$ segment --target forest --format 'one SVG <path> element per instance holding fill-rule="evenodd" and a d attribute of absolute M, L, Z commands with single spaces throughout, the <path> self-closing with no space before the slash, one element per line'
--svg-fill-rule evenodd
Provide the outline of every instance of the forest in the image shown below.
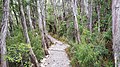
<path fill-rule="evenodd" d="M 0 0 L 0 67 L 120 67 L 120 52 L 119 54 L 120 48 L 120 0 Z"/>

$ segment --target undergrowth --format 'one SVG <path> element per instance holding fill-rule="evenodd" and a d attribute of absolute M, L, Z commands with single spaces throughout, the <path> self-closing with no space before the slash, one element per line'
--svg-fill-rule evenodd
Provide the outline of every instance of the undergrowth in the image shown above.
<path fill-rule="evenodd" d="M 21 30 L 21 28 L 17 28 L 11 33 L 15 34 L 8 37 L 7 38 L 7 43 L 6 41 L 7 45 L 7 54 L 6 58 L 10 64 L 8 65 L 11 67 L 18 67 L 21 66 L 28 67 L 32 64 L 29 62 L 29 49 L 30 47 L 27 43 L 26 45 L 25 38 L 23 38 L 22 28 Z M 44 55 L 43 50 L 41 44 L 41 36 L 37 33 L 34 31 L 33 32 L 29 32 L 30 39 L 32 48 L 36 56 L 39 61 L 43 58 Z"/>

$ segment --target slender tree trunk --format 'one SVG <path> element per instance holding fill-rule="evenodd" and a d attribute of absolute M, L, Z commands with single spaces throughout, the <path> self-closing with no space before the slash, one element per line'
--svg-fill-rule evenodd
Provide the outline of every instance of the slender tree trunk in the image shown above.
<path fill-rule="evenodd" d="M 90 33 L 92 33 L 92 9 L 93 5 L 92 7 L 93 3 L 93 0 L 91 0 L 89 6 L 89 19 L 88 17 L 89 21 L 89 25 Z"/>
<path fill-rule="evenodd" d="M 69 30 L 68 30 L 70 25 L 70 20 L 69 20 L 70 18 L 69 18 L 71 14 L 72 9 L 71 9 L 72 7 L 71 7 L 71 1 L 69 0 L 66 2 L 67 4 L 66 6 L 67 7 L 67 11 L 68 13 L 65 14 L 67 17 L 65 17 L 65 21 L 66 21 L 66 32 L 67 32 L 67 38 L 69 38 Z M 69 15 L 69 16 L 68 16 Z"/>
<path fill-rule="evenodd" d="M 120 51 L 120 0 L 112 0 L 112 27 L 113 41 L 113 45 L 114 57 L 115 63 L 115 67 L 120 67 L 120 53 L 119 55 Z"/>
<path fill-rule="evenodd" d="M 65 0 L 62 0 L 62 2 L 63 6 L 62 4 L 63 10 L 63 21 L 65 21 L 65 15 L 66 17 L 65 10 Z"/>
<path fill-rule="evenodd" d="M 12 17 L 13 19 L 11 12 L 9 14 L 9 24 L 10 28 L 9 31 L 12 32 L 13 30 L 13 26 L 14 28 L 13 24 L 13 20 Z"/>
<path fill-rule="evenodd" d="M 90 27 L 90 19 L 91 15 L 90 17 L 90 11 L 91 7 L 89 3 L 90 2 L 92 1 L 90 0 L 84 0 L 84 5 L 83 3 L 84 7 L 84 10 L 83 8 L 85 15 L 83 16 L 86 16 L 87 20 L 87 25 L 86 25 L 89 29 Z M 83 17 L 83 19 L 84 19 L 84 18 Z"/>
<path fill-rule="evenodd" d="M 100 32 L 100 4 L 98 2 L 97 8 L 98 20 L 98 32 Z"/>
<path fill-rule="evenodd" d="M 31 18 L 31 14 L 29 13 L 31 13 L 30 9 L 30 5 L 28 3 L 27 8 L 27 13 L 28 17 L 31 30 L 33 30 L 34 29 Z M 30 3 L 30 0 L 27 2 Z"/>
<path fill-rule="evenodd" d="M 46 45 L 45 48 L 46 51 L 49 46 L 48 43 L 48 40 L 46 36 L 47 35 L 46 24 L 46 10 L 45 12 L 46 8 L 46 0 L 42 0 L 42 16 L 43 26 L 44 36 Z"/>
<path fill-rule="evenodd" d="M 19 22 L 15 9 L 13 9 L 14 14 L 17 24 L 18 26 L 19 24 Z"/>
<path fill-rule="evenodd" d="M 84 1 L 85 13 L 88 19 L 89 15 L 89 13 L 88 15 L 89 11 L 88 7 L 89 5 L 88 4 L 88 0 L 84 0 Z"/>
<path fill-rule="evenodd" d="M 57 19 L 56 13 L 56 9 L 55 5 L 56 7 L 56 2 L 54 2 L 54 30 L 55 28 L 54 33 L 57 34 Z"/>
<path fill-rule="evenodd" d="M 37 26 L 36 18 L 38 18 L 35 16 L 38 16 L 37 12 L 38 14 L 36 7 L 37 6 L 32 6 L 31 8 L 32 20 L 33 26 L 35 30 Z M 36 0 L 32 0 L 33 5 L 34 4 L 37 4 L 37 1 Z"/>
<path fill-rule="evenodd" d="M 17 11 L 15 10 L 16 6 L 11 6 L 11 9 L 14 9 L 12 10 L 13 12 L 18 26 L 19 22 L 17 15 Z M 11 4 L 13 5 L 13 0 L 11 0 Z"/>
<path fill-rule="evenodd" d="M 45 0 L 45 19 L 47 16 L 47 10 L 46 12 L 47 8 L 47 0 Z"/>
<path fill-rule="evenodd" d="M 24 36 L 26 40 L 26 43 L 31 46 L 30 43 L 30 41 L 27 29 L 25 15 L 23 9 L 22 0 L 19 0 L 20 12 L 21 17 L 21 21 L 23 29 Z M 30 59 L 33 64 L 35 64 L 35 67 L 39 67 L 39 65 L 36 57 L 32 49 L 32 47 L 29 49 L 30 53 L 29 51 L 30 57 Z"/>
<path fill-rule="evenodd" d="M 80 43 L 80 36 L 78 24 L 77 15 L 77 2 L 76 4 L 77 0 L 72 0 L 72 5 L 74 17 L 74 25 L 75 33 L 75 37 L 77 42 Z"/>
<path fill-rule="evenodd" d="M 7 53 L 6 48 L 6 39 L 8 28 L 8 22 L 9 18 L 8 20 L 9 16 L 9 0 L 4 0 L 3 3 L 3 15 L 2 24 L 0 36 L 0 45 L 1 49 L 0 47 L 1 51 L 1 66 L 0 67 L 7 67 L 7 65 L 5 64 L 7 64 L 5 59 L 6 51 Z"/>
<path fill-rule="evenodd" d="M 45 12 L 46 14 L 45 7 L 45 0 L 42 0 L 42 18 L 43 24 L 43 28 L 45 35 L 47 33 L 46 26 L 46 19 Z"/>
<path fill-rule="evenodd" d="M 84 10 L 84 0 L 81 0 L 81 22 L 83 26 L 83 22 Z"/>
<path fill-rule="evenodd" d="M 46 22 L 44 21 L 43 23 L 42 19 L 43 17 L 42 16 L 42 12 L 40 8 L 41 7 L 40 4 L 40 0 L 37 0 L 37 4 L 38 16 L 39 20 L 38 18 L 38 23 L 41 34 L 42 38 L 42 45 L 44 49 L 45 54 L 48 54 L 47 49 L 47 47 L 45 41 L 45 35 L 44 24 L 42 24 Z"/>
<path fill-rule="evenodd" d="M 57 22 L 56 9 L 56 0 L 51 0 L 51 3 L 53 7 L 54 13 L 53 12 L 54 16 L 54 32 L 52 33 L 57 34 Z"/>

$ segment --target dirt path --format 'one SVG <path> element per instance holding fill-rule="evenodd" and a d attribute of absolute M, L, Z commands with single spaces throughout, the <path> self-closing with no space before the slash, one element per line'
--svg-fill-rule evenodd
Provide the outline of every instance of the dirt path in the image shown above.
<path fill-rule="evenodd" d="M 61 42 L 56 40 L 55 45 L 52 45 L 48 50 L 49 54 L 50 55 L 46 56 L 47 57 L 43 59 L 41 65 L 41 67 L 70 67 L 70 61 L 67 55 L 65 49 L 69 46 L 61 43 L 63 42 Z"/>

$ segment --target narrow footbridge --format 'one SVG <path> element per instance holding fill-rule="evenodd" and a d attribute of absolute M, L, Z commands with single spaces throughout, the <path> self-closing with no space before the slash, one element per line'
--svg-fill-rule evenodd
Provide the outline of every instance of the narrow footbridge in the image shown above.
<path fill-rule="evenodd" d="M 69 47 L 69 45 L 63 43 L 57 40 L 49 35 L 48 34 L 48 38 L 55 44 L 51 46 L 48 50 L 49 55 L 48 55 L 44 58 L 43 59 L 41 62 L 43 62 L 39 65 L 42 67 L 70 67 L 70 61 L 65 50 L 65 49 Z"/>

